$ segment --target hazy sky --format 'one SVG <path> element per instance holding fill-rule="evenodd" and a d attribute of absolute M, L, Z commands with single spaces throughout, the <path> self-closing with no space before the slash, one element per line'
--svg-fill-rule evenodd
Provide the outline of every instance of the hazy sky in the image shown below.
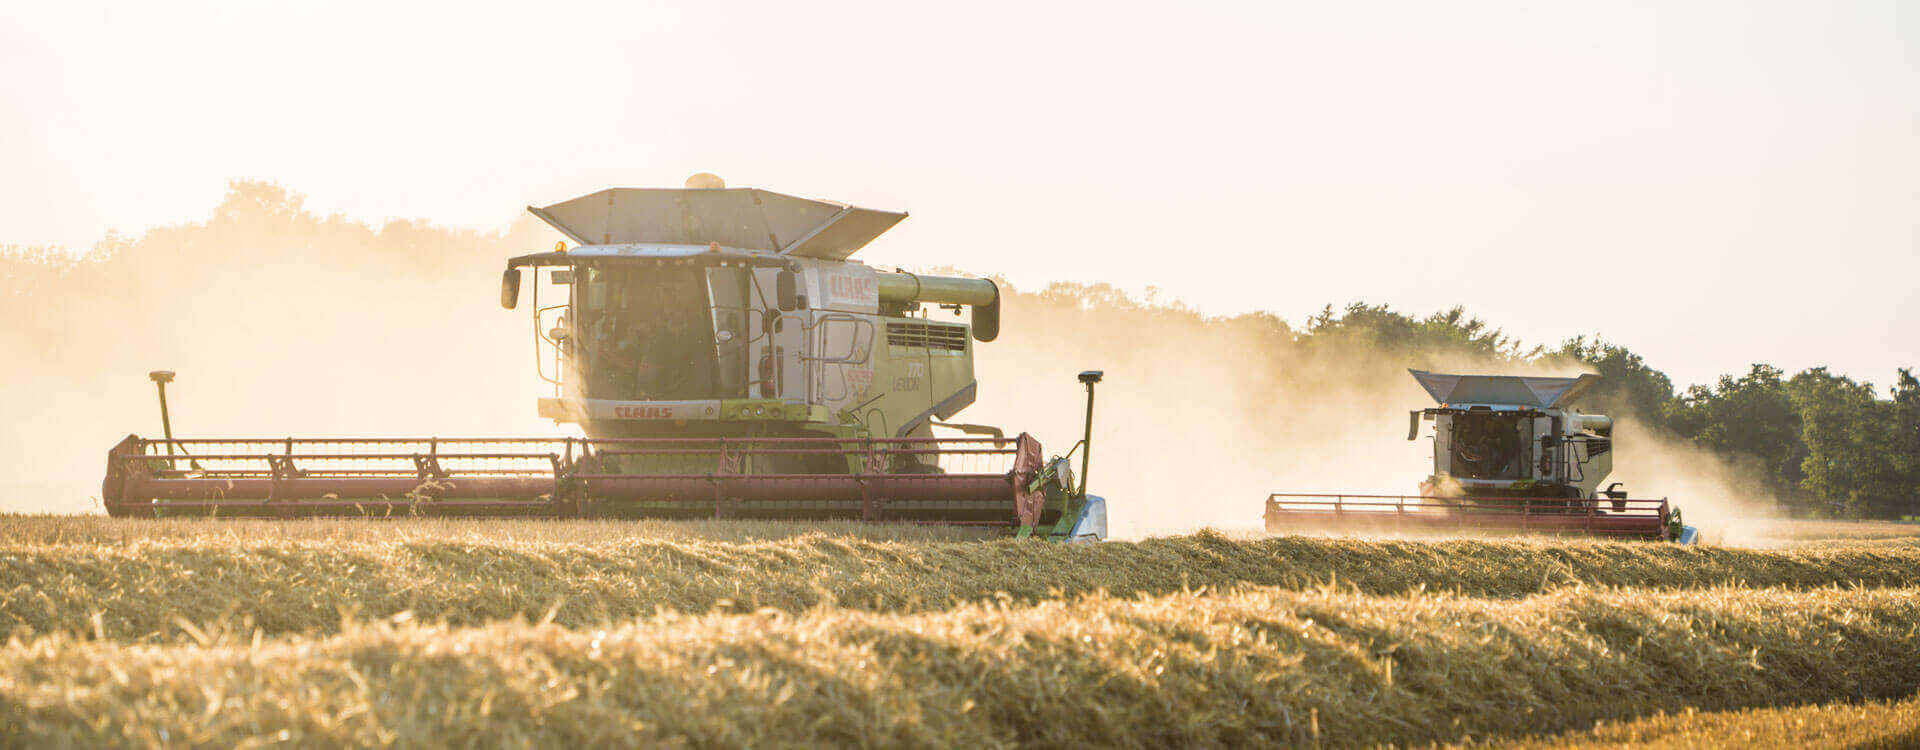
<path fill-rule="evenodd" d="M 1897 366 L 1920 364 L 1920 5 L 1890 2 L 1562 3 L 824 3 L 349 3 L 0 3 L 0 242 L 89 246 L 104 234 L 205 218 L 231 177 L 269 178 L 308 195 L 312 207 L 368 219 L 423 217 L 454 225 L 500 229 L 526 204 L 554 202 L 608 186 L 677 186 L 688 173 L 708 169 L 740 184 L 913 212 L 913 217 L 861 256 L 876 264 L 953 265 L 1034 286 L 1056 279 L 1110 282 L 1222 313 L 1268 308 L 1296 323 L 1323 304 L 1367 300 L 1421 313 L 1459 304 L 1534 343 L 1595 331 L 1632 347 L 1684 384 L 1766 360 L 1793 369 L 1821 363 L 1884 384 Z"/>

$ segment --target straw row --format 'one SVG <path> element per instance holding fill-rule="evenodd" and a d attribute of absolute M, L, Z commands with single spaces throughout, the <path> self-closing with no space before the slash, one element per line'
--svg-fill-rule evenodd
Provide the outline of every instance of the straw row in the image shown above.
<path fill-rule="evenodd" d="M 1664 593 L 1568 590 L 1519 599 L 1362 595 L 1328 590 L 1195 592 L 1134 599 L 1097 596 L 1026 606 L 982 602 L 939 613 L 895 614 L 833 609 L 729 615 L 667 615 L 598 630 L 508 621 L 472 628 L 420 625 L 414 620 L 349 623 L 338 635 L 269 640 L 242 628 L 184 624 L 191 641 L 155 647 L 57 636 L 15 641 L 0 652 L 0 743 L 12 745 L 239 744 L 262 740 L 310 744 L 618 746 L 674 741 L 698 745 L 996 745 L 1219 746 L 1282 742 L 1340 747 L 1524 737 L 1685 708 L 1707 711 L 1909 695 L 1920 686 L 1920 589 L 1807 591 L 1716 588 Z"/>
<path fill-rule="evenodd" d="M 331 631 L 344 611 L 375 618 L 408 611 L 429 620 L 470 626 L 511 617 L 536 618 L 551 610 L 560 625 L 588 626 L 671 610 L 684 612 L 778 610 L 793 612 L 822 605 L 885 612 L 930 611 L 1002 596 L 1019 604 L 1104 590 L 1120 596 L 1173 593 L 1187 587 L 1257 585 L 1302 589 L 1333 583 L 1368 594 L 1447 590 L 1486 597 L 1517 597 L 1574 585 L 1671 589 L 1725 585 L 1807 587 L 1835 585 L 1878 587 L 1920 586 L 1920 545 L 1861 545 L 1766 551 L 1637 543 L 1510 541 L 1397 542 L 1294 538 L 1239 540 L 1207 534 L 1098 545 L 1061 545 L 1019 540 L 958 543 L 872 542 L 818 535 L 751 543 L 649 539 L 572 543 L 535 540 L 437 541 L 430 537 L 359 541 L 177 538 L 115 543 L 85 541 L 0 544 L 0 633 L 102 632 L 108 638 L 152 640 L 176 637 L 173 621 L 246 620 L 270 635 Z"/>

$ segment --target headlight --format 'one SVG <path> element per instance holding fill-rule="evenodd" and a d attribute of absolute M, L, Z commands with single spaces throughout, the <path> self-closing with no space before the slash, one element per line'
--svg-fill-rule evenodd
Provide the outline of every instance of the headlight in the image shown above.
<path fill-rule="evenodd" d="M 716 341 L 722 343 L 726 343 L 731 341 L 733 337 L 731 330 L 718 330 L 715 335 Z"/>

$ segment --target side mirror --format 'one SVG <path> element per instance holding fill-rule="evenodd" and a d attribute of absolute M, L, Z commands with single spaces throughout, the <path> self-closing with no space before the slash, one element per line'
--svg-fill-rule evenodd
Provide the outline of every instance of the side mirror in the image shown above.
<path fill-rule="evenodd" d="M 505 309 L 511 310 L 516 308 L 521 284 L 521 271 L 517 268 L 509 268 L 503 273 L 500 294 L 500 304 Z"/>
<path fill-rule="evenodd" d="M 799 309 L 798 281 L 796 273 L 789 269 L 783 269 L 777 274 L 776 285 L 776 297 L 778 309 L 783 312 L 789 312 Z"/>
<path fill-rule="evenodd" d="M 1417 440 L 1419 433 L 1419 425 L 1421 417 L 1421 412 L 1417 410 L 1412 410 L 1409 414 L 1409 430 L 1407 440 L 1412 441 Z"/>

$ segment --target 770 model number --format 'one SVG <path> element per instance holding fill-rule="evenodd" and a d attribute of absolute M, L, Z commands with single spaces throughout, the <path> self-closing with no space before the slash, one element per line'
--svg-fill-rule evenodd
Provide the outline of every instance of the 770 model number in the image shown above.
<path fill-rule="evenodd" d="M 919 391 L 926 372 L 926 367 L 925 363 L 909 362 L 906 366 L 906 372 L 904 376 L 894 378 L 893 387 L 894 391 Z"/>

